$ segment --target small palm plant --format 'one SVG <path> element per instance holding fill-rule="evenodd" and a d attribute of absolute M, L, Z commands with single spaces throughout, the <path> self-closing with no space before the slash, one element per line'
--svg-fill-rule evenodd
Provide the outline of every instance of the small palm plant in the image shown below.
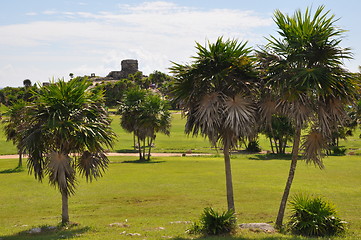
<path fill-rule="evenodd" d="M 236 218 L 234 214 L 234 210 L 233 209 L 220 213 L 216 212 L 213 208 L 205 208 L 203 213 L 201 216 L 199 223 L 194 223 L 189 232 L 195 234 L 199 233 L 207 235 L 215 235 L 228 234 L 234 232 L 236 227 Z"/>
<path fill-rule="evenodd" d="M 292 210 L 292 214 L 290 218 L 289 227 L 292 232 L 296 234 L 307 236 L 313 236 L 317 237 L 321 236 L 329 236 L 339 234 L 345 231 L 345 222 L 335 215 L 337 215 L 335 208 L 331 203 L 325 200 L 320 197 L 315 197 L 313 198 L 309 196 L 300 194 L 294 196 L 290 203 Z"/>

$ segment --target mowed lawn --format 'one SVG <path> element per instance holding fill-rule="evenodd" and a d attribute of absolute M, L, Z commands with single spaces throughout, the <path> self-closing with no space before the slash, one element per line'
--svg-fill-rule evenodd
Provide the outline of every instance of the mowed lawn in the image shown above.
<path fill-rule="evenodd" d="M 217 210 L 225 210 L 226 206 L 224 169 L 222 157 L 206 156 L 208 157 L 154 157 L 151 163 L 143 164 L 130 162 L 138 159 L 134 157 L 111 157 L 111 163 L 104 177 L 90 184 L 80 179 L 75 196 L 71 197 L 69 206 L 70 220 L 79 225 L 60 231 L 50 231 L 40 234 L 29 234 L 25 232 L 37 226 L 55 226 L 60 222 L 61 204 L 61 196 L 57 190 L 48 185 L 46 178 L 41 184 L 25 171 L 11 173 L 6 169 L 12 169 L 17 163 L 17 159 L 0 159 L 0 180 L 1 184 L 0 205 L 0 239 L 114 239 L 200 239 L 196 236 L 188 235 L 185 231 L 190 225 L 187 221 L 197 220 L 203 208 L 211 206 Z M 235 199 L 238 223 L 255 222 L 271 222 L 275 219 L 288 172 L 290 161 L 269 158 L 265 155 L 232 155 Z M 324 196 L 336 205 L 340 216 L 348 222 L 349 229 L 346 236 L 337 239 L 361 239 L 361 161 L 359 156 L 333 156 L 325 159 L 326 170 L 320 170 L 301 161 L 299 163 L 291 194 L 306 193 Z M 307 239 L 287 235 L 252 232 L 248 230 L 239 230 L 234 237 L 217 237 L 208 239 L 227 239 L 231 240 L 252 239 L 274 240 L 279 239 Z M 133 237 L 127 234 L 136 233 Z"/>
<path fill-rule="evenodd" d="M 185 120 L 180 113 L 172 113 L 172 124 L 170 136 L 158 133 L 155 142 L 155 146 L 151 152 L 184 153 L 208 153 L 217 154 L 222 151 L 217 152 L 216 148 L 212 148 L 208 140 L 201 136 L 195 137 L 189 136 L 184 133 Z M 120 116 L 113 114 L 111 126 L 117 135 L 117 140 L 114 145 L 113 149 L 109 149 L 109 151 L 116 152 L 134 152 L 133 135 L 124 131 L 120 125 Z M 361 141 L 359 137 L 361 132 L 358 128 L 354 133 L 354 136 L 348 137 L 348 140 L 340 140 L 340 146 L 343 146 L 347 148 L 349 152 L 356 154 L 361 154 Z M 11 142 L 7 142 L 3 130 L 3 125 L 0 123 L 0 155 L 11 154 L 16 154 L 17 152 L 16 148 Z M 268 139 L 263 135 L 260 135 L 258 141 L 263 151 L 270 151 L 271 149 Z M 287 152 L 291 152 L 292 143 L 289 143 L 289 145 L 286 149 Z M 238 149 L 244 149 L 243 145 Z"/>

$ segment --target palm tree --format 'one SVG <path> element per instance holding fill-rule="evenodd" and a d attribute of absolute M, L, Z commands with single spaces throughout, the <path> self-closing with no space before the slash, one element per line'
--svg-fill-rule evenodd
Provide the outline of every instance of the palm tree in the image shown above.
<path fill-rule="evenodd" d="M 176 76 L 174 93 L 178 102 L 180 103 L 187 119 L 185 127 L 185 133 L 196 135 L 200 134 L 209 138 L 210 142 L 215 146 L 219 143 L 223 149 L 225 165 L 227 198 L 228 210 L 235 209 L 234 202 L 230 155 L 230 150 L 235 147 L 240 138 L 250 136 L 255 129 L 255 114 L 256 110 L 251 93 L 257 79 L 253 59 L 250 55 L 251 49 L 246 47 L 246 43 L 239 43 L 235 40 L 228 40 L 224 41 L 220 38 L 213 44 L 208 41 L 208 46 L 204 47 L 196 42 L 197 56 L 193 56 L 193 63 L 184 65 L 175 63 L 171 68 L 171 72 Z"/>
<path fill-rule="evenodd" d="M 277 99 L 272 109 L 265 110 L 266 115 L 276 112 L 286 116 L 292 121 L 295 131 L 293 139 L 292 158 L 289 174 L 276 221 L 276 226 L 281 228 L 287 201 L 296 169 L 299 151 L 302 146 L 306 161 L 323 168 L 322 158 L 323 150 L 327 145 L 335 125 L 342 123 L 345 116 L 344 106 L 350 103 L 355 93 L 355 89 L 351 79 L 351 75 L 343 67 L 343 60 L 351 57 L 349 49 L 340 47 L 341 38 L 344 31 L 334 26 L 335 20 L 333 15 L 329 16 L 329 11 L 324 12 L 324 6 L 319 6 L 312 17 L 311 10 L 307 8 L 304 14 L 298 9 L 293 16 L 285 15 L 277 10 L 274 15 L 274 19 L 279 29 L 280 39 L 272 36 L 268 39 L 269 43 L 258 55 L 266 77 L 267 99 Z M 301 140 L 301 131 L 309 123 L 310 131 Z M 270 104 L 261 104 L 261 106 L 270 106 Z"/>
<path fill-rule="evenodd" d="M 157 132 L 161 132 L 167 135 L 170 135 L 171 117 L 168 107 L 168 102 L 164 100 L 158 95 L 143 89 L 134 88 L 127 91 L 121 104 L 120 110 L 121 114 L 121 125 L 127 132 L 133 132 L 135 138 L 137 136 L 138 142 L 139 160 L 149 160 L 152 146 L 155 140 Z M 146 158 L 146 149 L 148 146 L 148 157 Z"/>
<path fill-rule="evenodd" d="M 7 141 L 12 141 L 17 148 L 19 156 L 19 159 L 17 168 L 22 168 L 22 159 L 24 151 L 22 146 L 21 145 L 21 136 L 20 132 L 27 127 L 27 122 L 26 122 L 24 117 L 26 109 L 26 103 L 20 100 L 15 103 L 9 108 L 8 113 L 9 117 L 3 120 L 4 126 L 4 130 Z"/>
<path fill-rule="evenodd" d="M 76 176 L 76 170 L 89 181 L 101 177 L 109 162 L 105 154 L 105 147 L 111 147 L 115 137 L 114 131 L 109 127 L 111 121 L 103 105 L 104 100 L 102 94 L 94 94 L 88 90 L 89 84 L 85 81 L 71 80 L 67 82 L 60 80 L 58 82 L 42 87 L 36 95 L 36 100 L 27 107 L 26 114 L 24 118 L 27 123 L 27 128 L 21 129 L 21 147 L 29 153 L 28 160 L 29 171 L 34 174 L 36 179 L 41 181 L 46 174 L 49 178 L 49 183 L 58 188 L 62 196 L 62 224 L 67 224 L 69 221 L 68 206 L 68 197 L 76 192 L 75 191 L 77 181 Z"/>

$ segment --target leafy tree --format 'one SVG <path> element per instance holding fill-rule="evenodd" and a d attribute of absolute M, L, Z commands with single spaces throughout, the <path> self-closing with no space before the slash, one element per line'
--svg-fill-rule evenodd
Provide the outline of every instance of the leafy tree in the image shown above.
<path fill-rule="evenodd" d="M 115 137 L 114 133 L 110 127 L 111 120 L 108 115 L 104 107 L 103 94 L 95 94 L 88 90 L 90 84 L 84 80 L 80 81 L 74 79 L 67 82 L 60 80 L 55 83 L 42 87 L 36 95 L 36 100 L 27 107 L 26 115 L 24 117 L 27 127 L 20 130 L 22 148 L 29 154 L 28 159 L 29 172 L 34 173 L 36 179 L 40 181 L 47 175 L 49 178 L 49 183 L 57 187 L 62 195 L 62 224 L 67 224 L 69 221 L 68 206 L 68 196 L 74 194 L 77 182 L 76 175 L 77 170 L 89 181 L 101 177 L 109 162 L 105 154 L 105 147 L 111 147 Z"/>
<path fill-rule="evenodd" d="M 33 93 L 38 90 L 36 86 L 31 86 L 27 87 L 6 87 L 2 89 L 0 89 L 0 102 L 6 106 L 10 106 L 14 104 L 19 101 L 31 102 L 33 99 Z"/>
<path fill-rule="evenodd" d="M 150 81 L 148 77 L 144 77 L 142 73 L 142 72 L 139 71 L 133 74 L 129 74 L 128 76 L 129 81 L 130 80 L 136 85 L 142 88 L 143 89 L 148 89 L 150 85 Z"/>
<path fill-rule="evenodd" d="M 170 133 L 171 116 L 168 108 L 168 102 L 164 100 L 158 95 L 143 89 L 135 88 L 126 92 L 125 96 L 120 108 L 121 116 L 121 125 L 127 132 L 133 132 L 134 136 L 137 137 L 137 142 L 140 160 L 149 160 L 152 146 L 155 140 L 157 131 L 169 135 Z M 146 151 L 148 155 L 146 159 Z"/>
<path fill-rule="evenodd" d="M 8 117 L 3 120 L 4 126 L 4 130 L 7 141 L 12 141 L 17 148 L 19 156 L 19 159 L 17 168 L 21 168 L 22 166 L 22 157 L 24 152 L 23 147 L 21 144 L 22 137 L 20 132 L 27 128 L 27 123 L 25 118 L 26 110 L 26 103 L 23 101 L 18 101 L 18 102 L 12 105 L 9 109 L 7 113 Z"/>
<path fill-rule="evenodd" d="M 271 147 L 273 153 L 275 153 L 274 149 L 276 149 L 276 153 L 279 154 L 285 154 L 285 151 L 287 144 L 288 141 L 292 140 L 292 136 L 294 135 L 294 129 L 291 122 L 290 122 L 286 116 L 280 116 L 282 115 L 273 114 L 271 119 L 271 123 L 269 124 L 265 124 L 264 128 L 262 132 L 269 138 Z"/>
<path fill-rule="evenodd" d="M 220 144 L 223 149 L 225 165 L 227 197 L 228 209 L 235 209 L 234 203 L 233 190 L 230 155 L 230 150 L 236 146 L 240 138 L 252 135 L 255 128 L 256 121 L 255 116 L 256 111 L 252 91 L 257 81 L 257 76 L 254 66 L 254 60 L 250 55 L 251 49 L 246 47 L 246 43 L 240 43 L 235 40 L 224 40 L 219 37 L 215 43 L 208 43 L 208 46 L 204 47 L 196 43 L 197 55 L 193 57 L 194 61 L 190 64 L 183 65 L 175 63 L 170 71 L 175 75 L 175 88 L 174 93 L 177 100 L 181 105 L 187 119 L 185 127 L 185 133 L 196 135 L 200 134 L 207 137 L 214 146 Z"/>
<path fill-rule="evenodd" d="M 122 128 L 131 133 L 133 133 L 134 150 L 136 150 L 136 134 L 137 122 L 137 118 L 140 114 L 139 107 L 145 99 L 146 94 L 147 94 L 146 90 L 138 88 L 132 88 L 127 91 L 124 95 L 124 97 L 121 102 L 119 111 L 121 116 L 121 123 Z M 142 159 L 141 150 L 139 150 L 140 155 L 140 159 Z M 138 147 L 140 146 L 138 143 Z"/>
<path fill-rule="evenodd" d="M 98 85 L 93 88 L 92 91 L 99 92 L 104 92 L 105 101 L 105 105 L 108 107 L 112 107 L 117 106 L 121 102 L 125 92 L 130 88 L 134 87 L 135 85 L 133 82 L 128 79 L 122 79 L 120 80 L 115 82 L 111 82 Z"/>
<path fill-rule="evenodd" d="M 23 82 L 24 87 L 26 88 L 30 87 L 32 83 L 31 84 L 31 80 L 27 79 L 26 78 Z"/>
<path fill-rule="evenodd" d="M 274 15 L 274 19 L 279 29 L 280 39 L 272 36 L 268 39 L 269 43 L 266 48 L 258 53 L 261 65 L 265 67 L 264 73 L 267 77 L 265 88 L 267 93 L 262 104 L 264 116 L 269 116 L 276 112 L 286 116 L 291 120 L 296 132 L 293 138 L 292 159 L 289 174 L 276 221 L 276 226 L 281 228 L 286 204 L 290 191 L 296 168 L 300 147 L 302 147 L 305 159 L 309 163 L 313 163 L 323 169 L 322 157 L 323 149 L 327 148 L 333 128 L 337 123 L 341 125 L 346 114 L 343 107 L 353 102 L 355 91 L 351 74 L 343 68 L 343 59 L 351 57 L 349 49 L 340 47 L 343 31 L 334 25 L 335 21 L 334 16 L 324 11 L 324 6 L 320 6 L 312 16 L 310 8 L 303 13 L 298 9 L 293 16 L 286 15 L 277 10 Z M 301 139 L 301 130 L 309 124 L 310 132 Z"/>

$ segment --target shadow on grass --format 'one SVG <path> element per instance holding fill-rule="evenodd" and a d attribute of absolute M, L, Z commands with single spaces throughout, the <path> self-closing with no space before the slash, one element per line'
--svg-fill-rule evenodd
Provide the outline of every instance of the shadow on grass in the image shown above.
<path fill-rule="evenodd" d="M 139 160 L 133 160 L 123 161 L 120 163 L 128 163 L 143 164 L 153 164 L 162 163 L 166 161 L 156 161 L 148 160 L 150 161 L 146 160 L 141 160 L 137 159 Z"/>
<path fill-rule="evenodd" d="M 287 240 L 303 240 L 306 238 L 296 236 L 284 235 L 284 237 L 275 236 L 257 237 L 252 237 L 232 236 L 204 236 L 196 238 L 192 238 L 190 239 L 197 240 L 206 240 L 204 239 L 211 240 L 256 240 L 254 239 L 261 240 L 278 240 L 282 239 Z M 172 240 L 189 240 L 189 238 L 175 237 L 177 238 L 172 238 Z M 309 238 L 311 240 L 315 238 Z"/>
<path fill-rule="evenodd" d="M 116 153 L 138 153 L 138 150 L 130 149 L 118 149 L 120 150 L 115 150 Z"/>
<path fill-rule="evenodd" d="M 20 232 L 13 235 L 7 236 L 0 236 L 0 239 L 5 240 L 42 240 L 63 239 L 69 239 L 81 236 L 84 233 L 90 230 L 90 227 L 81 227 L 77 226 L 63 227 L 55 227 L 43 226 L 39 226 L 38 229 L 42 229 L 40 233 L 30 233 L 31 229 L 23 231 Z M 34 229 L 36 228 L 31 228 Z"/>
<path fill-rule="evenodd" d="M 290 154 L 276 154 L 271 153 L 267 154 L 255 154 L 252 156 L 248 158 L 251 160 L 290 160 L 292 159 L 292 155 Z"/>
<path fill-rule="evenodd" d="M 17 167 L 13 169 L 7 169 L 0 171 L 0 175 L 1 174 L 16 173 L 24 171 L 23 167 Z"/>

